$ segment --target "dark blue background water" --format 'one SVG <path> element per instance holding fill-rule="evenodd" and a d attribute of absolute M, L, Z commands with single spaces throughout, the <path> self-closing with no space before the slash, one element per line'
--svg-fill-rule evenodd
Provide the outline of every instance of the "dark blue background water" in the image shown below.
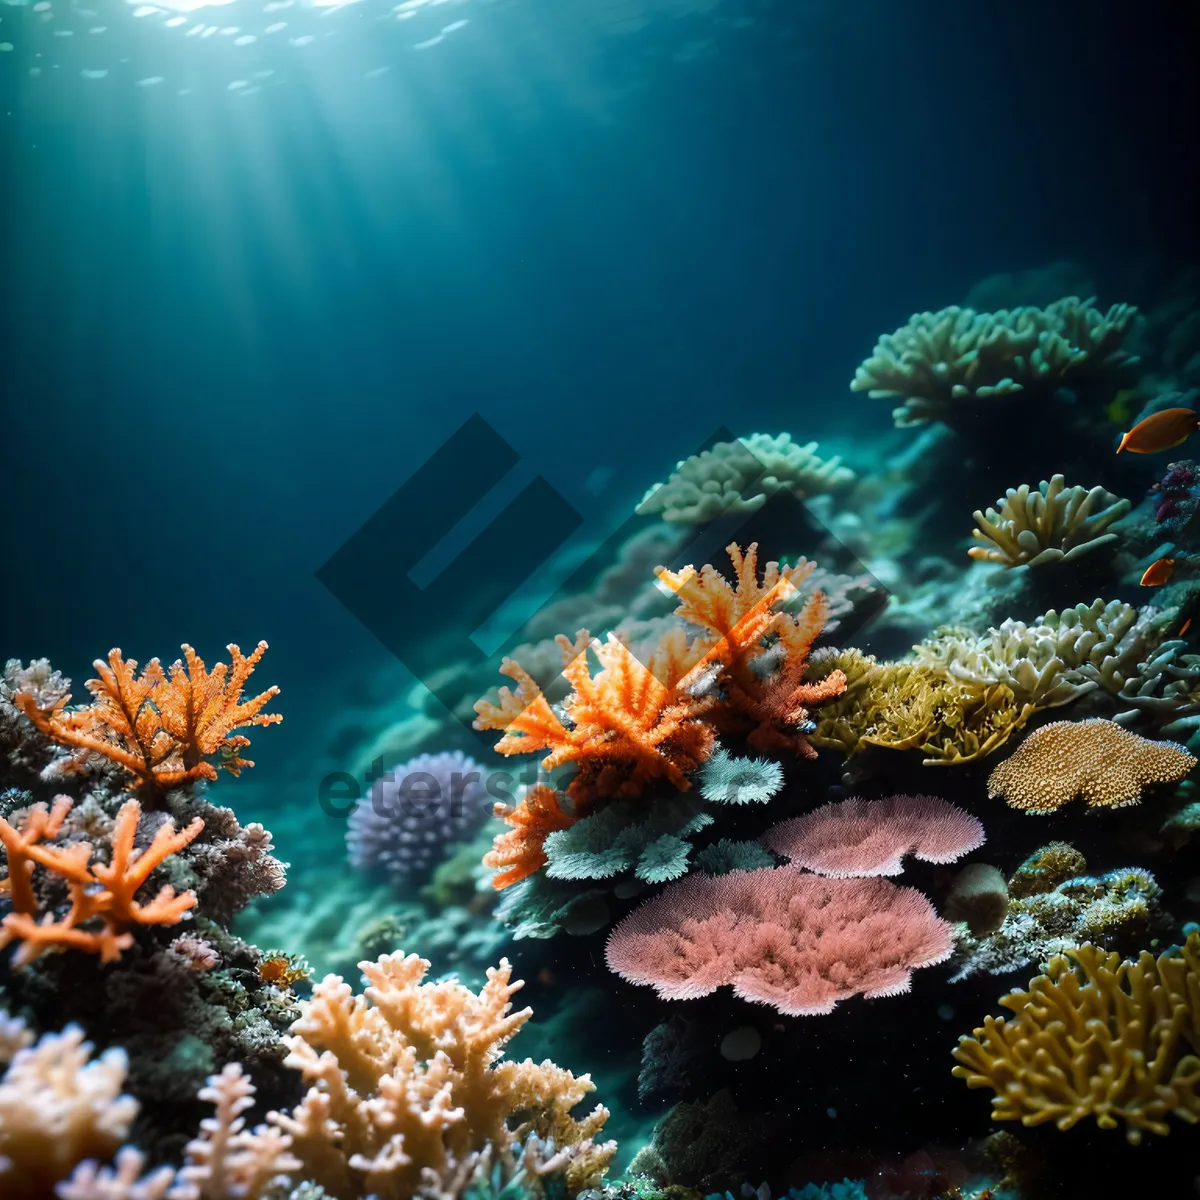
<path fill-rule="evenodd" d="M 81 682 L 92 658 L 116 644 L 141 660 L 191 641 L 211 662 L 228 640 L 273 643 L 261 675 L 284 686 L 285 726 L 255 740 L 262 770 L 320 739 L 338 663 L 366 670 L 384 651 L 313 578 L 314 569 L 473 411 L 479 411 L 601 531 L 718 425 L 811 437 L 888 428 L 888 405 L 850 396 L 846 384 L 877 338 L 918 309 L 957 302 L 980 276 L 1075 257 L 1099 277 L 1103 300 L 1132 299 L 1155 271 L 1166 277 L 1194 252 L 1195 40 L 1182 4 L 878 3 L 822 14 L 799 5 L 727 2 L 721 14 L 754 16 L 754 25 L 731 29 L 709 14 L 604 39 L 549 0 L 514 0 L 480 12 L 468 33 L 431 55 L 397 54 L 392 72 L 368 86 L 361 69 L 385 55 L 370 24 L 260 96 L 179 96 L 120 78 L 29 77 L 20 10 L 0 9 L 0 35 L 18 44 L 2 61 L 0 302 L 3 306 L 5 652 L 26 658 L 45 654 Z M 168 43 L 123 20 L 140 71 Z M 711 37 L 710 56 L 678 63 L 679 47 Z M 598 497 L 582 485 L 598 466 L 615 472 Z"/>

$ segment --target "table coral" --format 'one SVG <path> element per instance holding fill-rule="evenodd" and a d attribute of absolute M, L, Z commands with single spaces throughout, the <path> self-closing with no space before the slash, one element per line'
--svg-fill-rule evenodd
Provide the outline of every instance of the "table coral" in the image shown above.
<path fill-rule="evenodd" d="M 1144 787 L 1180 781 L 1198 762 L 1179 744 L 1142 738 L 1107 720 L 1094 718 L 1077 722 L 1063 721 L 1050 723 L 1033 732 L 1012 755 L 993 770 L 988 781 L 988 797 L 1002 796 L 1011 807 L 1037 814 L 1051 813 L 1080 795 L 1090 807 L 1121 807 L 1139 803 Z"/>
<path fill-rule="evenodd" d="M 359 964 L 369 983 L 364 995 L 356 996 L 340 977 L 330 976 L 317 985 L 288 1041 L 290 1062 L 311 1086 L 292 1114 L 272 1114 L 271 1122 L 291 1137 L 290 1150 L 301 1162 L 304 1175 L 338 1200 L 351 1200 L 369 1193 L 381 1200 L 406 1200 L 420 1189 L 444 1187 L 470 1158 L 490 1147 L 492 1153 L 510 1157 L 514 1147 L 532 1133 L 570 1155 L 564 1173 L 571 1193 L 599 1181 L 616 1146 L 595 1141 L 609 1113 L 601 1105 L 578 1121 L 570 1111 L 595 1089 L 588 1075 L 576 1076 L 550 1062 L 504 1060 L 503 1048 L 533 1014 L 528 1008 L 513 1013 L 511 998 L 523 983 L 512 981 L 508 961 L 488 970 L 487 981 L 478 995 L 456 982 L 423 982 L 430 963 L 414 955 L 395 954 Z"/>
<path fill-rule="evenodd" d="M 1171 1114 L 1195 1125 L 1200 1119 L 1200 934 L 1192 933 L 1182 948 L 1154 957 L 1144 951 L 1132 962 L 1088 944 L 1051 960 L 1044 974 L 1032 979 L 1028 991 L 1014 991 L 999 1001 L 1014 1017 L 986 1018 L 983 1026 L 958 1042 L 953 1073 L 973 1088 L 993 1088 L 993 1119 L 1021 1121 L 1026 1127 L 1051 1122 L 1064 1131 L 1091 1117 L 1103 1130 L 1125 1123 L 1127 1141 L 1137 1145 L 1146 1132 L 1167 1136 Z"/>
<path fill-rule="evenodd" d="M 220 754 L 220 768 L 236 775 L 254 763 L 240 755 L 250 740 L 234 731 L 248 726 L 278 723 L 283 717 L 260 711 L 280 690 L 275 686 L 243 702 L 242 689 L 267 648 L 265 640 L 248 657 L 230 643 L 231 666 L 218 662 L 211 672 L 190 646 L 183 644 L 184 657 L 165 672 L 158 659 L 152 659 L 138 676 L 136 661 L 124 658 L 119 648 L 110 651 L 107 661 L 95 660 L 96 677 L 85 684 L 95 699 L 90 706 L 69 712 L 65 707 L 71 696 L 61 696 L 48 708 L 39 707 L 39 697 L 33 692 L 16 693 L 11 700 L 47 738 L 85 753 L 96 753 L 128 771 L 139 784 L 161 790 L 199 779 L 216 780 L 218 768 L 206 759 Z"/>
<path fill-rule="evenodd" d="M 816 441 L 803 446 L 793 443 L 788 433 L 777 435 L 755 434 L 729 442 L 718 442 L 711 448 L 678 463 L 670 479 L 649 489 L 636 510 L 643 515 L 660 515 L 668 522 L 694 524 L 711 521 L 727 514 L 756 511 L 776 491 L 787 491 L 799 498 L 843 489 L 854 483 L 855 473 L 842 465 L 839 457 L 822 460 L 817 454 Z"/>
<path fill-rule="evenodd" d="M 99 954 L 103 963 L 115 960 L 133 944 L 131 926 L 176 924 L 197 903 L 194 892 L 178 894 L 166 884 L 151 901 L 137 901 L 136 894 L 163 861 L 189 844 L 205 826 L 200 817 L 178 832 L 170 821 L 159 826 L 148 846 L 135 853 L 134 842 L 142 809 L 137 800 L 128 800 L 120 809 L 111 831 L 109 861 L 92 862 L 93 847 L 86 841 L 59 848 L 44 841 L 56 835 L 73 804 L 67 797 L 59 797 L 50 811 L 41 803 L 28 809 L 18 829 L 0 817 L 0 840 L 5 848 L 8 865 L 7 889 L 13 910 L 0 922 L 0 947 L 19 939 L 22 943 L 14 958 L 14 965 L 27 964 L 48 948 L 73 948 Z M 70 903 L 69 911 L 58 921 L 50 914 L 37 921 L 37 901 L 30 878 L 37 864 L 66 882 Z M 98 929 L 83 928 L 95 919 L 101 923 Z"/>
<path fill-rule="evenodd" d="M 952 951 L 952 927 L 940 919 L 922 893 L 880 878 L 830 879 L 785 866 L 714 876 L 690 875 L 672 884 L 621 922 L 609 937 L 605 957 L 611 969 L 632 983 L 651 985 L 663 999 L 695 999 L 730 984 L 738 997 L 770 1006 L 789 1016 L 830 1013 L 839 1001 L 860 993 L 868 997 L 896 995 L 908 991 L 913 970 L 946 960 Z"/>
<path fill-rule="evenodd" d="M 837 878 L 900 874 L 906 853 L 932 863 L 950 863 L 982 845 L 985 839 L 981 822 L 949 802 L 933 796 L 898 796 L 875 800 L 855 798 L 828 804 L 770 828 L 762 838 L 764 844 L 799 867 Z"/>
<path fill-rule="evenodd" d="M 1130 511 L 1131 502 L 1119 498 L 1099 486 L 1088 489 L 1078 486 L 1066 488 L 1064 476 L 1057 474 L 1034 489 L 1028 484 L 1008 489 L 1005 496 L 996 502 L 996 507 L 973 513 L 978 527 L 972 534 L 979 544 L 968 549 L 969 557 L 1010 567 L 1043 565 L 1052 562 L 1069 562 L 1116 540 L 1117 535 L 1105 530 Z"/>

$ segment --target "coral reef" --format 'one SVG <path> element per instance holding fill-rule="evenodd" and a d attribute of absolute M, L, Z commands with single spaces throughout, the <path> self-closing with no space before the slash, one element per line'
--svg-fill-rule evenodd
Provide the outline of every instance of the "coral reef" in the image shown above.
<path fill-rule="evenodd" d="M 670 479 L 649 489 L 636 510 L 642 515 L 660 515 L 671 523 L 701 524 L 728 514 L 754 512 L 776 491 L 787 491 L 799 498 L 845 489 L 855 481 L 854 471 L 842 465 L 839 457 L 822 460 L 817 454 L 817 442 L 801 446 L 793 443 L 788 433 L 777 435 L 755 434 L 729 442 L 718 442 L 711 448 L 678 463 Z"/>
<path fill-rule="evenodd" d="M 1077 722 L 1055 721 L 1032 732 L 1011 756 L 993 770 L 988 781 L 989 797 L 1002 796 L 1010 806 L 1034 814 L 1051 813 L 1080 795 L 1090 807 L 1122 807 L 1139 803 L 1145 787 L 1180 781 L 1198 762 L 1180 745 L 1141 738 L 1109 720 L 1094 718 Z"/>
<path fill-rule="evenodd" d="M 1127 1140 L 1137 1145 L 1146 1132 L 1165 1137 L 1169 1132 L 1168 1116 L 1175 1115 L 1193 1124 L 1200 1119 L 1200 935 L 1193 933 L 1181 949 L 1169 950 L 1156 958 L 1144 951 L 1132 962 L 1087 944 L 1053 959 L 1027 990 L 1010 993 L 999 1001 L 1014 1017 L 988 1018 L 971 1038 L 962 1037 L 954 1051 L 954 1075 L 965 1080 L 969 1088 L 994 1088 L 993 1119 L 1035 1125 L 1050 1121 L 1064 1131 L 1091 1117 L 1101 1129 L 1113 1129 L 1125 1122 Z"/>

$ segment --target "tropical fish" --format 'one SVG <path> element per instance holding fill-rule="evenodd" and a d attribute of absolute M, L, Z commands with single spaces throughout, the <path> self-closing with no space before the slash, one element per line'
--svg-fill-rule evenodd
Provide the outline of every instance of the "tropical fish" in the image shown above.
<path fill-rule="evenodd" d="M 1157 453 L 1180 445 L 1200 427 L 1200 414 L 1189 408 L 1175 407 L 1159 411 L 1140 421 L 1124 434 L 1117 449 L 1117 454 L 1126 449 L 1134 453 Z"/>
<path fill-rule="evenodd" d="M 1168 582 L 1173 572 L 1176 560 L 1172 557 L 1163 557 L 1158 559 L 1147 568 L 1140 580 L 1140 586 L 1153 587 L 1161 586 Z"/>
<path fill-rule="evenodd" d="M 1190 617 L 1186 619 L 1177 636 L 1182 637 L 1186 634 L 1192 623 L 1192 618 Z"/>

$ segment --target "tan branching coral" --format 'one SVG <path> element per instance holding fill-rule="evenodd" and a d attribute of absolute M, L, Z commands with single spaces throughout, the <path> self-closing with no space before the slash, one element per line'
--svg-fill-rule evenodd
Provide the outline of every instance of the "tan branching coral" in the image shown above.
<path fill-rule="evenodd" d="M 878 397 L 900 397 L 904 402 L 892 413 L 898 427 L 938 420 L 951 426 L 978 414 L 985 402 L 1008 400 L 1030 389 L 1050 390 L 1068 383 L 1086 369 L 1116 366 L 1130 360 L 1122 345 L 1138 312 L 1134 307 L 1120 303 L 1101 313 L 1093 302 L 1069 296 L 1043 308 L 1023 307 L 986 314 L 958 306 L 913 315 L 906 325 L 879 339 L 872 356 L 857 369 L 851 388 Z"/>
<path fill-rule="evenodd" d="M 111 831 L 109 861 L 92 862 L 93 846 L 85 841 L 58 848 L 44 840 L 57 834 L 73 803 L 66 797 L 58 797 L 49 811 L 42 803 L 28 809 L 18 829 L 0 817 L 0 837 L 8 861 L 8 877 L 4 882 L 13 910 L 0 921 L 0 948 L 17 939 L 23 943 L 14 957 L 14 965 L 27 964 L 47 949 L 78 949 L 98 954 L 103 962 L 113 961 L 133 944 L 131 929 L 139 925 L 174 925 L 198 902 L 194 892 L 177 893 L 167 884 L 149 901 L 139 901 L 135 896 L 154 870 L 168 858 L 189 844 L 205 826 L 199 817 L 178 832 L 170 820 L 160 825 L 148 846 L 136 851 L 134 843 L 141 814 L 140 802 L 131 799 L 121 806 Z M 71 907 L 59 921 L 50 913 L 37 920 L 37 901 L 30 878 L 37 864 L 66 882 Z"/>
<path fill-rule="evenodd" d="M 729 442 L 717 442 L 712 448 L 678 463 L 670 479 L 649 489 L 636 511 L 642 515 L 660 515 L 669 522 L 696 524 L 711 521 L 728 513 L 751 512 L 759 509 L 770 495 L 783 489 L 800 498 L 842 489 L 854 483 L 854 472 L 843 465 L 837 456 L 823 461 L 817 454 L 816 441 L 803 446 L 793 443 L 788 433 L 777 435 L 755 434 Z"/>
<path fill-rule="evenodd" d="M 238 1063 L 230 1063 L 218 1074 L 211 1076 L 197 1095 L 215 1106 L 215 1114 L 201 1122 L 201 1132 L 186 1145 L 184 1165 L 178 1171 L 178 1181 L 170 1193 L 171 1200 L 225 1200 L 230 1196 L 241 1200 L 257 1200 L 276 1181 L 300 1169 L 301 1164 L 290 1152 L 290 1138 L 277 1127 L 265 1125 L 252 1129 L 246 1129 L 243 1113 L 253 1106 L 256 1089 Z"/>
<path fill-rule="evenodd" d="M 125 1139 L 138 1110 L 137 1101 L 123 1093 L 128 1059 L 122 1050 L 112 1049 L 93 1059 L 91 1047 L 80 1028 L 71 1026 L 59 1033 L 44 1034 L 35 1044 L 17 1049 L 0 1083 L 0 1194 L 7 1200 L 51 1200 L 56 1183 L 66 1178 L 80 1161 L 91 1158 L 109 1158 Z"/>
<path fill-rule="evenodd" d="M 972 558 L 1013 567 L 1072 561 L 1115 540 L 1117 535 L 1105 530 L 1131 510 L 1130 502 L 1119 498 L 1099 486 L 1088 489 L 1078 486 L 1066 488 L 1064 476 L 1057 474 L 1034 489 L 1028 483 L 1008 490 L 995 507 L 973 513 L 978 527 L 972 534 L 980 543 L 967 551 Z"/>
<path fill-rule="evenodd" d="M 616 1145 L 594 1142 L 609 1113 L 600 1105 L 580 1121 L 570 1111 L 595 1088 L 587 1075 L 577 1077 L 553 1064 L 504 1060 L 503 1048 L 532 1015 L 528 1008 L 513 1013 L 510 998 L 523 984 L 513 981 L 507 960 L 488 971 L 488 980 L 478 995 L 456 982 L 424 983 L 429 963 L 414 955 L 395 954 L 360 964 L 370 986 L 359 997 L 336 975 L 318 983 L 288 1042 L 291 1063 L 312 1086 L 291 1114 L 272 1114 L 272 1122 L 291 1137 L 291 1151 L 301 1160 L 303 1175 L 339 1200 L 371 1194 L 382 1200 L 406 1200 L 419 1190 L 445 1185 L 470 1157 L 490 1146 L 494 1154 L 507 1155 L 529 1134 L 553 1141 L 556 1148 L 577 1147 L 565 1174 L 570 1192 L 598 1182 Z"/>
<path fill-rule="evenodd" d="M 994 1120 L 1020 1120 L 1026 1127 L 1051 1122 L 1064 1131 L 1091 1116 L 1100 1128 L 1111 1129 L 1125 1122 L 1128 1142 L 1139 1144 L 1145 1132 L 1167 1136 L 1171 1115 L 1193 1124 L 1200 1122 L 1200 934 L 1192 933 L 1180 951 L 1168 951 L 1156 959 L 1144 950 L 1135 962 L 1087 945 L 1050 960 L 1045 973 L 1032 980 L 1027 992 L 1012 992 L 999 1001 L 1014 1017 L 989 1018 L 955 1048 L 953 1074 L 972 1088 L 992 1087 Z"/>
<path fill-rule="evenodd" d="M 1080 795 L 1091 807 L 1120 807 L 1139 803 L 1144 787 L 1180 781 L 1198 762 L 1179 744 L 1142 738 L 1107 720 L 1095 718 L 1077 722 L 1061 721 L 1045 725 L 1030 735 L 1008 759 L 996 766 L 988 780 L 989 797 L 1002 796 L 1011 807 L 1037 814 L 1051 813 Z"/>
<path fill-rule="evenodd" d="M 234 644 L 228 646 L 232 666 L 218 662 L 211 672 L 190 646 L 182 645 L 185 658 L 164 671 L 158 659 L 152 659 L 138 675 L 136 661 L 125 659 L 119 649 L 110 650 L 107 661 L 95 660 L 98 677 L 86 683 L 95 700 L 90 706 L 69 712 L 66 707 L 69 696 L 60 697 L 50 708 L 40 708 L 35 693 L 17 693 L 12 700 L 44 735 L 61 744 L 100 755 L 128 771 L 139 784 L 164 790 L 197 779 L 216 780 L 218 767 L 206 760 L 219 754 L 221 768 L 236 776 L 254 762 L 240 756 L 249 739 L 233 731 L 250 726 L 278 723 L 283 717 L 260 711 L 280 690 L 275 686 L 246 701 L 242 699 L 243 688 L 268 646 L 262 641 L 248 657 Z"/>

